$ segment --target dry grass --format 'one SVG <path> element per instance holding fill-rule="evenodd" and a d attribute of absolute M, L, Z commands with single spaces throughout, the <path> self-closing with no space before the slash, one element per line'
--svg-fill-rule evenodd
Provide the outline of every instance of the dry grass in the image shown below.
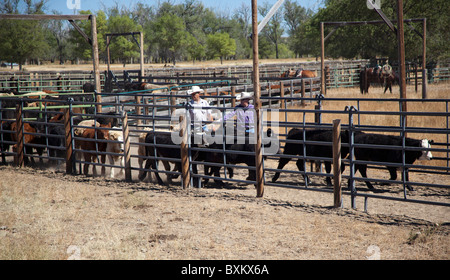
<path fill-rule="evenodd" d="M 446 124 L 446 117 L 418 116 L 408 116 L 408 126 L 413 127 L 425 127 L 444 128 Z M 399 107 L 398 102 L 381 101 L 377 102 L 360 102 L 360 111 L 399 112 Z M 399 116 L 361 115 L 361 125 L 372 125 L 399 126 Z M 407 107 L 408 112 L 446 112 L 446 103 L 420 102 L 408 102 Z M 450 96 L 450 83 L 445 83 L 441 84 L 436 84 L 428 85 L 427 90 L 428 99 L 448 99 Z M 342 88 L 330 90 L 327 96 L 332 97 L 347 98 L 356 98 L 361 97 L 358 88 Z M 382 93 L 383 89 L 379 87 L 371 88 L 370 95 L 363 95 L 366 97 L 376 99 L 382 99 L 399 98 L 398 85 L 393 88 L 393 94 L 386 94 Z M 328 110 L 338 109 L 342 110 L 347 105 L 357 106 L 356 102 L 338 102 L 331 104 L 325 104 L 323 108 Z M 407 97 L 411 99 L 422 99 L 420 90 L 416 93 L 413 86 L 407 86 Z M 343 122 L 347 123 L 349 119 L 343 119 Z"/>
<path fill-rule="evenodd" d="M 393 88 L 394 94 L 383 94 L 383 89 L 379 87 L 371 88 L 369 95 L 361 95 L 358 88 L 347 88 L 329 89 L 325 98 L 349 98 L 392 99 L 399 99 L 398 86 Z M 437 117 L 431 116 L 408 116 L 408 127 L 446 128 L 446 117 L 442 116 Z M 360 111 L 393 112 L 399 112 L 399 105 L 398 101 L 361 101 L 359 104 Z M 399 116 L 361 114 L 360 125 L 369 125 L 400 126 Z M 408 102 L 407 108 L 408 112 L 435 112 L 446 113 L 446 103 L 420 102 Z M 446 99 L 450 98 L 450 83 L 437 84 L 429 85 L 427 91 L 428 99 Z M 340 101 L 329 101 L 324 101 L 322 105 L 322 110 L 339 111 L 344 111 L 346 106 L 353 106 L 358 109 L 358 102 L 346 100 Z M 322 116 L 322 122 L 330 124 L 336 119 L 341 119 L 341 124 L 348 124 L 348 114 L 324 113 Z M 421 99 L 421 92 L 415 93 L 413 86 L 408 86 L 407 89 L 408 98 L 415 99 Z M 296 120 L 298 122 L 303 122 L 303 113 L 288 113 L 288 121 Z M 305 122 L 314 122 L 314 113 L 307 113 Z M 288 108 L 312 109 L 318 103 L 314 102 L 305 108 L 298 106 Z M 286 119 L 284 113 L 280 113 L 279 120 L 283 121 Z M 353 120 L 356 124 L 357 119 Z"/>
<path fill-rule="evenodd" d="M 448 116 L 408 116 L 407 123 L 407 127 L 446 129 Z M 360 114 L 359 125 L 376 126 L 400 127 L 400 117 L 395 115 Z M 359 108 L 361 112 L 399 112 L 399 102 L 394 100 L 392 102 L 388 101 L 359 101 Z M 447 113 L 446 102 L 418 102 L 408 102 L 407 107 L 408 112 L 432 112 Z M 428 99 L 450 99 L 450 83 L 436 84 L 428 85 L 427 92 Z M 340 88 L 328 90 L 326 98 L 362 98 L 358 88 Z M 322 110 L 327 111 L 344 111 L 346 106 L 353 106 L 358 109 L 358 102 L 345 100 L 341 101 L 329 100 L 322 103 Z M 393 94 L 384 94 L 382 87 L 370 87 L 370 95 L 364 95 L 363 98 L 378 99 L 399 99 L 399 87 L 394 85 Z M 332 125 L 334 119 L 340 119 L 342 125 L 349 124 L 348 113 L 341 114 L 337 113 L 322 113 L 322 123 Z M 408 133 L 408 137 L 419 139 L 431 139 L 436 142 L 447 143 L 447 134 Z M 280 112 L 278 118 L 280 122 L 284 122 L 286 119 L 291 122 L 294 120 L 298 123 L 302 123 L 305 115 L 301 112 L 291 112 L 287 113 L 287 118 L 285 112 Z M 422 97 L 420 90 L 416 93 L 413 86 L 407 86 L 407 92 L 408 98 L 415 99 L 421 99 Z M 310 113 L 306 113 L 305 118 L 305 123 L 315 123 L 314 111 Z M 313 102 L 305 107 L 297 106 L 288 108 L 312 110 L 317 103 Z M 446 166 L 446 162 L 442 161 L 431 161 L 426 164 L 435 165 Z M 435 152 L 434 156 L 443 157 L 447 157 L 446 153 Z M 358 125 L 358 116 L 354 114 L 354 123 Z M 271 115 L 270 112 L 265 115 L 265 120 L 270 119 Z M 381 132 L 387 134 L 400 135 L 393 132 Z M 279 133 L 287 133 L 284 129 L 276 131 Z"/>
<path fill-rule="evenodd" d="M 345 209 L 337 210 L 319 205 L 333 200 L 330 195 L 281 189 L 267 189 L 265 199 L 255 199 L 253 186 L 240 185 L 235 189 L 192 189 L 187 192 L 178 188 L 159 186 L 146 183 L 129 183 L 101 178 L 90 178 L 83 176 L 69 176 L 62 173 L 24 168 L 0 167 L 0 174 L 4 179 L 0 186 L 0 259 L 208 259 L 366 259 L 374 254 L 369 249 L 374 244 L 379 250 L 381 259 L 448 259 L 450 246 L 450 227 L 419 219 L 396 215 L 369 214 L 359 211 Z M 440 207 L 436 220 L 448 223 L 448 209 Z M 319 204 L 311 201 L 303 202 L 306 197 L 313 197 Z M 389 207 L 395 214 L 396 204 Z"/>

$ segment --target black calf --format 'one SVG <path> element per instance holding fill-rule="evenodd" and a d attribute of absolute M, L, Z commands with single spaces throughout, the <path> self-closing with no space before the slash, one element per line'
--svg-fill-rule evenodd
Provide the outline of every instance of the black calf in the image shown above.
<path fill-rule="evenodd" d="M 172 162 L 176 165 L 173 171 L 181 171 L 181 162 L 179 161 L 181 158 L 181 154 L 180 145 L 174 144 L 172 137 L 171 132 L 159 131 L 152 131 L 147 133 L 145 143 L 154 144 L 158 144 L 162 145 L 157 147 L 151 146 L 146 146 L 145 148 L 147 156 L 155 157 L 155 150 L 158 157 L 168 158 L 168 161 Z M 150 167 L 153 169 L 157 169 L 156 160 L 148 158 L 150 159 L 146 159 L 145 169 L 149 169 Z M 196 160 L 198 156 L 198 151 L 191 153 L 191 159 Z M 144 170 L 139 177 L 140 180 L 142 180 L 147 176 L 147 171 Z M 157 171 L 155 175 L 159 184 L 163 184 L 162 180 Z M 197 169 L 196 165 L 192 165 L 193 171 L 196 175 Z M 199 145 L 192 144 L 193 147 L 197 147 Z M 195 143 L 193 139 L 192 138 L 192 143 Z M 196 180 L 194 180 L 194 184 L 196 184 Z"/>

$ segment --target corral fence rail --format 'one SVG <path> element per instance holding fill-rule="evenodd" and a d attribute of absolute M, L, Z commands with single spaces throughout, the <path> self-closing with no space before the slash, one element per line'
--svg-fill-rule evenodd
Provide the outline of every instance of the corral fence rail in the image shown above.
<path fill-rule="evenodd" d="M 172 83 L 189 84 L 219 80 L 228 80 L 235 85 L 251 84 L 252 78 L 252 67 L 248 65 L 215 67 L 146 68 L 144 75 L 135 75 L 138 70 L 106 71 L 100 73 L 102 91 L 109 91 L 114 88 L 123 90 L 126 82 Z M 47 90 L 53 91 L 80 92 L 84 83 L 93 83 L 93 71 L 88 71 L 65 70 L 63 71 L 25 71 L 21 72 L 9 71 L 0 71 L 0 91 L 16 91 L 22 93 Z M 366 59 L 356 60 L 326 61 L 326 88 L 354 87 L 359 85 L 359 72 L 362 68 L 371 66 L 370 61 Z M 301 68 L 316 71 L 318 76 L 321 77 L 320 62 L 307 62 L 264 64 L 260 64 L 260 81 L 269 81 L 276 78 L 289 69 L 297 69 Z M 436 83 L 450 80 L 450 65 L 448 61 L 427 66 L 426 73 L 428 83 Z M 422 83 L 422 71 L 416 62 L 407 62 L 406 73 L 407 83 L 418 85 Z M 395 71 L 397 66 L 393 65 Z"/>
<path fill-rule="evenodd" d="M 307 92 L 308 86 L 314 87 L 314 82 L 285 80 L 274 84 L 262 84 L 263 122 L 263 132 L 272 127 L 277 133 L 281 150 L 290 142 L 298 144 L 306 151 L 307 145 L 332 146 L 332 141 L 296 140 L 286 140 L 289 131 L 294 128 L 304 131 L 318 129 L 333 129 L 333 120 L 340 119 L 342 131 L 348 131 L 352 140 L 357 132 L 397 135 L 404 137 L 435 139 L 433 146 L 426 150 L 433 153 L 433 160 L 419 162 L 412 165 L 406 164 L 404 159 L 400 162 L 383 162 L 365 161 L 349 157 L 342 159 L 342 164 L 351 172 L 342 174 L 342 179 L 349 181 L 349 189 L 343 189 L 342 194 L 351 196 L 353 208 L 356 197 L 364 197 L 366 208 L 368 199 L 382 199 L 445 206 L 450 206 L 445 200 L 450 186 L 448 179 L 450 146 L 449 141 L 450 128 L 449 99 L 409 99 L 327 98 L 310 89 L 311 95 L 302 95 L 302 91 Z M 37 100 L 28 98 L 15 99 L 17 105 L 10 107 L 0 107 L 1 115 L 0 137 L 2 161 L 6 164 L 12 157 L 14 164 L 23 165 L 26 158 L 50 161 L 65 162 L 66 173 L 81 173 L 81 165 L 89 163 L 79 156 L 85 152 L 93 153 L 97 160 L 92 165 L 104 168 L 116 168 L 125 170 L 125 180 L 133 180 L 133 172 L 154 171 L 168 175 L 187 176 L 179 170 L 164 170 L 161 163 L 155 168 L 146 169 L 140 162 L 149 159 L 180 162 L 181 158 L 167 158 L 156 155 L 152 156 L 139 154 L 136 150 L 142 147 L 168 147 L 163 144 L 152 144 L 139 141 L 140 135 L 152 130 L 170 131 L 174 123 L 173 112 L 186 111 L 189 98 L 185 91 L 156 94 L 150 91 L 135 93 L 103 93 L 102 104 L 93 101 L 51 100 L 61 105 L 56 107 L 44 106 L 28 109 L 23 105 Z M 334 192 L 315 179 L 338 178 L 336 173 L 326 173 L 318 169 L 308 171 L 307 162 L 333 162 L 333 156 L 325 157 L 305 153 L 301 155 L 267 154 L 264 160 L 264 178 L 266 186 L 289 188 L 322 192 Z M 125 159 L 125 165 L 101 161 L 109 153 L 98 149 L 102 144 L 113 143 L 121 144 L 114 140 L 96 139 L 87 140 L 95 143 L 95 150 L 86 151 L 74 145 L 80 139 L 73 131 L 81 127 L 75 123 L 76 119 L 114 118 L 118 124 L 117 128 L 107 128 L 124 133 L 124 148 L 121 153 L 112 155 L 122 155 Z M 250 85 L 246 87 L 233 86 L 206 90 L 220 94 L 204 96 L 211 102 L 211 109 L 222 114 L 233 108 L 236 92 L 253 90 Z M 410 174 L 420 174 L 424 176 L 412 176 L 407 183 L 405 175 L 399 180 L 388 180 L 369 177 L 365 178 L 355 175 L 359 164 L 368 164 L 369 172 L 390 166 L 403 169 L 408 168 Z M 188 164 L 191 187 L 196 179 L 219 179 L 224 182 L 245 183 L 254 182 L 230 177 L 226 170 L 221 177 L 193 172 L 193 164 L 201 165 L 205 163 L 189 157 Z M 222 149 L 223 161 L 207 163 L 210 166 L 227 167 L 245 172 L 256 167 L 229 163 L 225 157 L 234 154 L 254 156 L 252 151 L 229 151 Z M 397 146 L 373 145 L 367 146 L 350 141 L 342 144 L 340 148 L 346 147 L 351 151 L 360 148 L 390 149 L 400 151 L 404 154 L 408 151 L 417 149 L 401 145 Z M 368 192 L 364 184 L 365 179 L 380 185 L 386 183 L 404 186 L 400 194 L 396 191 L 374 192 Z M 303 171 L 298 171 L 296 167 L 279 170 L 273 167 L 281 158 L 302 159 Z M 444 190 L 428 197 L 411 196 L 406 188 L 408 184 L 415 187 Z M 436 111 L 417 111 L 401 112 L 401 102 L 417 104 L 424 108 L 431 104 Z M 379 103 L 392 103 L 395 110 L 376 111 L 369 108 Z M 221 152 L 207 148 L 187 145 L 188 155 L 192 156 L 196 151 Z M 97 105 L 114 109 L 110 112 L 95 112 Z M 428 182 L 425 176 L 442 176 L 443 180 Z M 326 109 L 334 102 L 346 105 L 339 109 Z M 280 181 L 270 182 L 274 172 L 280 172 Z M 78 106 L 93 108 L 90 112 L 75 110 Z M 311 176 L 315 181 L 311 184 L 303 179 L 303 175 Z M 62 116 L 62 121 L 54 123 L 49 120 L 56 116 Z M 115 100 L 117 96 L 130 98 L 125 102 Z M 15 98 L 1 97 L 0 102 L 5 103 Z M 27 124 L 40 129 L 33 131 L 26 130 Z M 41 138 L 36 142 L 27 142 L 28 137 Z M 427 120 L 415 126 L 414 121 L 423 118 Z M 134 100 L 138 94 L 143 99 L 138 103 Z M 94 126 L 95 131 L 106 130 L 106 128 Z M 52 144 L 54 139 L 60 139 L 59 145 Z M 13 130 L 9 125 L 13 123 L 19 124 Z M 434 200 L 435 196 L 443 196 L 444 200 L 440 199 Z M 52 133 L 57 127 L 62 133 Z M 42 153 L 36 153 L 31 149 L 40 149 Z M 300 85 L 296 94 L 293 87 Z M 276 121 L 268 117 L 277 115 Z M 382 120 L 390 121 L 384 125 Z M 14 147 L 11 152 L 8 146 Z M 105 97 L 110 96 L 109 102 Z"/>
<path fill-rule="evenodd" d="M 41 71 L 7 72 L 0 72 L 0 89 L 2 92 L 13 91 L 20 93 L 26 93 L 38 91 L 44 91 L 44 90 L 56 92 L 82 92 L 84 83 L 93 83 L 93 79 L 94 79 L 92 71 L 73 71 Z M 105 77 L 101 72 L 101 84 L 104 85 Z"/>
<path fill-rule="evenodd" d="M 341 111 L 337 110 L 289 109 L 279 111 L 286 113 L 303 113 L 303 123 L 279 122 L 280 131 L 285 131 L 279 135 L 285 137 L 290 129 L 297 128 L 304 131 L 319 129 L 333 130 L 333 122 L 323 123 L 319 120 L 329 115 L 329 120 L 338 114 L 342 119 L 342 131 L 348 131 L 351 137 L 348 144 L 343 142 L 341 146 L 353 151 L 358 148 L 379 149 L 401 151 L 402 159 L 398 162 L 381 162 L 357 160 L 350 156 L 342 160 L 342 164 L 347 166 L 350 170 L 348 175 L 341 176 L 349 182 L 348 190 L 343 193 L 350 195 L 352 207 L 354 207 L 356 197 L 364 197 L 366 209 L 368 198 L 377 198 L 420 203 L 449 206 L 448 202 L 430 201 L 408 197 L 407 185 L 449 190 L 450 182 L 447 177 L 450 171 L 449 164 L 449 118 L 448 99 L 439 99 L 427 100 L 427 103 L 435 104 L 443 109 L 439 112 L 415 112 L 373 111 L 359 108 L 361 103 L 371 103 L 386 102 L 397 103 L 400 109 L 403 102 L 424 104 L 422 99 L 355 99 L 325 98 L 320 101 L 329 103 L 334 101 L 339 102 L 344 101 L 355 105 L 347 106 Z M 430 139 L 437 138 L 430 149 L 424 149 L 433 153 L 433 161 L 416 163 L 412 165 L 405 163 L 405 152 L 420 149 L 400 145 L 384 144 L 376 145 L 358 144 L 353 141 L 356 132 L 375 133 L 402 136 L 403 144 L 406 136 L 414 138 L 425 135 Z M 265 168 L 265 171 L 285 173 L 289 181 L 273 183 L 266 179 L 266 185 L 316 191 L 333 192 L 333 189 L 316 188 L 317 183 L 310 185 L 307 180 L 292 183 L 292 176 L 312 175 L 330 177 L 336 179 L 338 174 L 332 173 L 325 174 L 312 169 L 308 173 L 306 162 L 322 161 L 334 162 L 336 158 L 328 157 L 321 157 L 305 154 L 301 155 L 271 155 L 272 159 L 288 158 L 295 160 L 301 159 L 304 171 L 290 170 L 280 170 L 273 168 Z M 358 164 L 368 164 L 370 169 L 383 169 L 387 166 L 401 169 L 402 176 L 401 180 L 389 180 L 371 177 L 366 178 L 358 177 L 356 173 Z M 378 195 L 376 189 L 374 193 L 366 193 L 365 187 L 355 187 L 355 182 L 363 182 L 367 180 L 382 184 L 401 184 L 403 188 L 403 196 Z M 425 181 L 407 181 L 404 173 L 407 167 L 410 174 L 442 175 L 443 180 L 438 183 L 429 183 Z M 307 145 L 326 146 L 330 147 L 334 145 L 333 141 L 325 142 L 310 140 L 291 140 L 281 139 L 281 143 L 298 143 L 303 150 Z M 429 124 L 423 127 L 407 126 L 407 118 L 438 118 L 437 125 Z M 389 117 L 398 121 L 399 125 L 381 125 L 364 124 L 367 116 L 378 118 Z M 306 114 L 315 115 L 315 122 L 307 122 Z"/>

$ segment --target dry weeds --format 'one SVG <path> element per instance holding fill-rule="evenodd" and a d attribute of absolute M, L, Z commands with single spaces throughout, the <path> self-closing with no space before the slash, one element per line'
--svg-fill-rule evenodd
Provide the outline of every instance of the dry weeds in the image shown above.
<path fill-rule="evenodd" d="M 414 211 L 404 214 L 396 214 L 399 209 L 405 206 L 401 203 L 384 202 L 389 206 L 381 206 L 388 214 L 370 213 L 345 208 L 338 210 L 330 208 L 332 201 L 332 194 L 273 188 L 267 188 L 264 200 L 255 198 L 255 191 L 252 185 L 239 185 L 229 189 L 217 189 L 213 188 L 182 190 L 177 186 L 162 186 L 139 182 L 129 183 L 108 179 L 66 175 L 60 172 L 27 168 L 0 167 L 3 180 L 0 187 L 0 259 L 213 259 L 366 259 L 374 255 L 370 248 L 379 248 L 380 259 L 448 259 L 450 246 L 449 210 L 444 207 L 423 206 L 419 211 L 429 211 L 426 219 L 414 218 Z"/>

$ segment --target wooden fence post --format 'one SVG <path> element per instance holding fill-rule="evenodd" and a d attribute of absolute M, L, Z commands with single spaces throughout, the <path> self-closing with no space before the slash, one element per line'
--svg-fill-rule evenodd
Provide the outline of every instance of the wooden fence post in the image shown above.
<path fill-rule="evenodd" d="M 322 115 L 321 111 L 322 109 L 322 105 L 320 101 L 319 100 L 319 104 L 314 106 L 316 111 L 314 115 L 315 117 L 315 123 L 317 124 L 321 124 L 322 119 Z"/>
<path fill-rule="evenodd" d="M 363 85 L 364 88 L 363 93 L 369 94 L 368 93 L 368 83 L 367 78 L 368 80 L 367 73 L 367 68 L 365 67 L 363 68 L 364 70 L 363 74 L 364 72 Z"/>
<path fill-rule="evenodd" d="M 341 130 L 340 119 L 336 119 L 338 120 L 333 120 L 333 162 L 334 184 L 334 207 L 337 208 L 342 207 L 342 200 L 341 177 Z"/>
<path fill-rule="evenodd" d="M 183 189 L 185 189 L 189 188 L 190 184 L 189 160 L 188 153 L 188 147 L 187 142 L 188 138 L 187 127 L 187 122 L 186 117 L 180 115 L 179 119 L 180 125 L 181 123 L 181 128 L 179 134 L 182 140 L 180 146 L 181 152 L 182 184 Z"/>
<path fill-rule="evenodd" d="M 148 105 L 149 99 L 147 98 L 143 98 L 144 110 L 144 115 L 147 116 L 149 115 L 149 109 Z M 144 124 L 147 124 L 147 120 L 145 118 L 144 120 Z"/>
<path fill-rule="evenodd" d="M 306 85 L 306 84 L 304 80 L 305 79 L 301 79 L 301 106 L 306 106 L 306 103 L 304 97 L 305 99 L 306 87 L 305 89 Z"/>
<path fill-rule="evenodd" d="M 72 133 L 72 129 L 70 115 L 70 108 L 65 108 L 64 111 L 64 117 L 65 137 L 66 158 L 66 173 L 71 174 L 73 174 L 73 148 Z"/>
<path fill-rule="evenodd" d="M 24 140 L 23 123 L 22 112 L 23 108 L 23 103 L 21 102 L 16 108 L 16 140 L 17 138 L 16 149 L 15 164 L 20 167 L 24 167 Z"/>
<path fill-rule="evenodd" d="M 137 123 L 138 125 L 142 124 L 142 121 L 140 117 L 141 117 L 142 113 L 141 108 L 141 104 L 142 96 L 141 96 L 138 94 L 135 99 L 136 103 L 135 109 L 136 111 L 137 116 L 138 114 Z"/>
<path fill-rule="evenodd" d="M 122 118 L 123 122 L 122 127 L 123 134 L 124 148 L 124 155 L 125 175 L 125 180 L 128 181 L 132 181 L 131 166 L 131 162 L 130 158 L 131 154 L 130 153 L 130 140 L 128 124 L 128 117 L 126 112 L 122 110 Z"/>
<path fill-rule="evenodd" d="M 417 63 L 414 63 L 414 67 L 415 79 L 415 92 L 419 91 L 418 90 L 418 68 Z"/>
<path fill-rule="evenodd" d="M 280 82 L 280 91 L 281 103 L 280 108 L 282 109 L 286 109 L 284 95 L 285 94 L 284 89 L 284 83 L 282 82 Z"/>
<path fill-rule="evenodd" d="M 170 90 L 169 93 L 170 98 L 169 102 L 171 115 L 175 112 L 176 108 L 177 107 L 173 107 L 176 106 L 176 102 L 177 102 L 176 96 L 172 90 Z"/>
<path fill-rule="evenodd" d="M 234 97 L 236 94 L 236 90 L 235 86 L 232 86 L 231 89 L 231 96 Z M 233 98 L 231 100 L 231 108 L 233 108 L 236 106 L 235 102 L 236 104 L 236 100 Z M 223 113 L 225 113 L 224 111 Z"/>

